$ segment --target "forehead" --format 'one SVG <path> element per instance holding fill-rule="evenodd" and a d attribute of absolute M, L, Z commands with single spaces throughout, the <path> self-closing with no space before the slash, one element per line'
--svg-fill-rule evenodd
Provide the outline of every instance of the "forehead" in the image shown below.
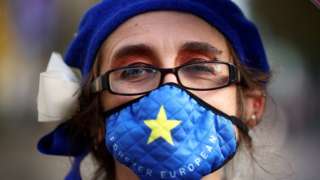
<path fill-rule="evenodd" d="M 152 43 L 154 41 L 149 41 L 151 37 L 153 40 L 158 39 L 176 41 L 182 41 L 186 40 L 191 41 L 206 41 L 212 43 L 218 43 L 221 41 L 226 41 L 224 37 L 216 28 L 212 26 L 202 19 L 194 15 L 187 13 L 172 11 L 155 11 L 138 15 L 133 17 L 129 19 L 121 25 L 110 35 L 106 41 L 107 43 L 118 44 L 122 41 L 127 39 L 126 43 L 134 43 L 135 40 L 143 41 L 144 38 L 148 43 Z"/>
<path fill-rule="evenodd" d="M 121 25 L 107 38 L 102 47 L 102 55 L 105 63 L 109 64 L 111 59 L 113 58 L 117 51 L 126 46 L 131 45 L 142 44 L 146 45 L 155 51 L 158 56 L 171 54 L 171 58 L 178 53 L 178 50 L 187 42 L 201 42 L 209 44 L 221 51 L 223 59 L 230 59 L 229 47 L 225 38 L 216 28 L 212 26 L 202 19 L 194 15 L 187 13 L 171 11 L 157 11 L 141 14 L 133 17 L 129 19 Z"/>
<path fill-rule="evenodd" d="M 180 26 L 182 25 L 187 26 L 196 25 L 200 27 L 200 28 L 204 28 L 204 26 L 211 27 L 212 29 L 212 26 L 205 21 L 199 17 L 189 13 L 174 11 L 153 11 L 151 12 L 147 12 L 133 17 L 124 22 L 123 24 L 119 26 L 118 31 L 125 30 L 123 29 L 127 27 L 138 26 L 146 26 L 144 27 L 152 26 L 154 27 L 163 25 L 164 24 L 178 25 Z M 170 27 L 172 26 L 168 27 L 166 28 L 172 28 Z"/>

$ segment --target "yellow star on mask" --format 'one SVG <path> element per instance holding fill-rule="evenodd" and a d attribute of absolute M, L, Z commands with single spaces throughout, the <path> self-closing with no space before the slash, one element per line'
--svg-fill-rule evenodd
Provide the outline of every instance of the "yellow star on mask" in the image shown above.
<path fill-rule="evenodd" d="M 149 144 L 161 137 L 170 144 L 173 145 L 174 145 L 171 135 L 171 130 L 177 126 L 181 123 L 181 121 L 175 120 L 168 120 L 166 114 L 165 110 L 163 106 L 161 106 L 157 116 L 157 119 L 155 120 L 145 120 L 144 123 L 151 129 L 151 133 L 148 139 L 147 145 L 148 144 Z"/>

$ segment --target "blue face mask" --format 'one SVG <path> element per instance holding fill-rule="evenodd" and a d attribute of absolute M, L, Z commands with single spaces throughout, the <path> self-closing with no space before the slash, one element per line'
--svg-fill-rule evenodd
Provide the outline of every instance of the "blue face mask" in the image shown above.
<path fill-rule="evenodd" d="M 235 130 L 233 123 L 241 130 L 247 133 L 248 129 L 240 120 L 233 116 L 229 116 L 206 103 L 194 95 L 175 84 L 171 83 L 164 85 L 142 97 L 120 106 L 110 111 L 106 112 L 106 135 L 105 139 L 106 147 L 113 156 L 117 160 L 128 167 L 142 179 L 198 179 L 213 172 L 221 167 L 236 154 L 238 145 Z"/>

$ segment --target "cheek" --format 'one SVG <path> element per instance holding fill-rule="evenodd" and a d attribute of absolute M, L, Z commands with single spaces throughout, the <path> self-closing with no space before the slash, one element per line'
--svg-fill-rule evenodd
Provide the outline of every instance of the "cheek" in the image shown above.
<path fill-rule="evenodd" d="M 236 91 L 236 87 L 232 86 L 226 88 L 210 91 L 192 91 L 192 94 L 193 93 L 206 102 L 212 106 L 229 115 L 231 115 L 235 116 L 237 113 L 237 102 Z M 112 109 L 137 98 L 141 96 L 127 96 L 115 95 L 105 91 L 101 94 L 101 98 L 102 106 L 104 111 Z"/>
<path fill-rule="evenodd" d="M 101 98 L 102 106 L 104 111 L 106 111 L 119 106 L 130 101 L 135 99 L 139 97 L 140 96 L 125 96 L 115 95 L 105 91 L 105 92 L 102 93 Z"/>
<path fill-rule="evenodd" d="M 237 102 L 236 87 L 234 86 L 230 86 L 228 87 L 216 90 L 210 91 L 193 91 L 193 93 L 212 106 L 229 115 L 233 115 L 235 116 L 237 112 Z"/>

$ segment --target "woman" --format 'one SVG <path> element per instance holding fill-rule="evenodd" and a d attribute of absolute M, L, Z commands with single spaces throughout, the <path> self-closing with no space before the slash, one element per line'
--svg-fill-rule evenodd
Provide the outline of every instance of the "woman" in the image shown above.
<path fill-rule="evenodd" d="M 68 66 L 80 69 L 82 76 L 82 87 L 79 99 L 79 108 L 72 114 L 70 119 L 64 122 L 50 134 L 41 139 L 38 146 L 40 151 L 47 154 L 74 156 L 75 160 L 67 179 L 80 179 L 79 168 L 81 160 L 91 152 L 99 165 L 95 178 L 104 177 L 108 179 L 207 179 L 218 180 L 224 178 L 223 167 L 237 152 L 239 145 L 244 144 L 247 148 L 251 149 L 251 139 L 248 131 L 260 122 L 263 115 L 266 97 L 266 88 L 270 75 L 270 70 L 260 38 L 255 26 L 248 21 L 233 2 L 225 0 L 212 0 L 208 1 L 184 0 L 179 1 L 165 0 L 116 1 L 104 0 L 89 10 L 83 18 L 77 35 L 74 39 L 65 57 L 65 61 Z M 70 113 L 75 106 L 72 102 L 72 108 L 63 108 Z M 44 114 L 40 103 L 39 114 Z"/>

